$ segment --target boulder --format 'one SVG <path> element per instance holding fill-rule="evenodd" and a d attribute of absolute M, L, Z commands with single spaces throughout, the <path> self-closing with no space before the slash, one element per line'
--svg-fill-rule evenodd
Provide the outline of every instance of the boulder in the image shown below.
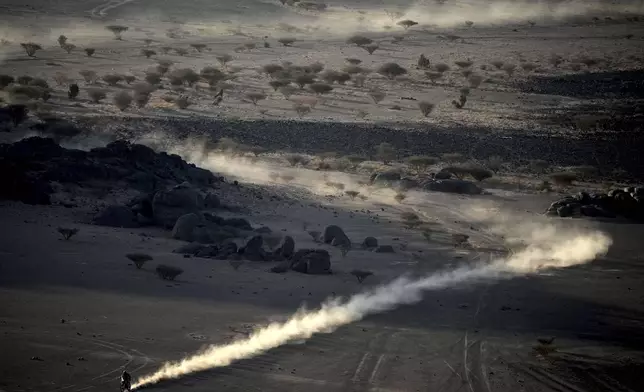
<path fill-rule="evenodd" d="M 96 225 L 124 228 L 134 228 L 140 226 L 137 215 L 130 207 L 118 205 L 112 205 L 105 208 L 101 211 L 93 218 L 92 223 Z"/>
<path fill-rule="evenodd" d="M 340 227 L 335 225 L 330 225 L 325 228 L 323 235 L 323 239 L 324 243 L 331 244 L 334 246 L 349 246 L 350 248 L 351 242 L 348 237 Z"/>
<path fill-rule="evenodd" d="M 362 248 L 366 249 L 377 248 L 378 246 L 378 240 L 374 237 L 366 237 L 362 243 Z"/>
<path fill-rule="evenodd" d="M 172 230 L 172 238 L 190 242 L 196 242 L 206 244 L 219 243 L 225 240 L 237 237 L 240 233 L 236 228 L 228 226 L 222 226 L 206 217 L 209 215 L 202 213 L 190 213 L 182 216 L 177 220 Z"/>
<path fill-rule="evenodd" d="M 242 253 L 244 258 L 251 261 L 262 261 L 266 260 L 266 254 L 263 248 L 263 237 L 260 235 L 255 235 L 249 239 L 243 248 Z"/>
<path fill-rule="evenodd" d="M 379 245 L 374 251 L 374 252 L 379 253 L 395 253 L 393 246 L 389 245 Z"/>
<path fill-rule="evenodd" d="M 572 216 L 573 212 L 573 210 L 571 206 L 569 205 L 562 205 L 558 207 L 556 211 L 558 216 L 561 217 L 568 217 Z"/>
<path fill-rule="evenodd" d="M 310 274 L 331 274 L 330 254 L 325 250 L 321 249 L 299 249 L 293 256 L 290 266 L 292 270 L 303 273 Z"/>
<path fill-rule="evenodd" d="M 221 203 L 219 197 L 215 194 L 211 192 L 210 192 L 205 195 L 204 200 L 204 208 L 207 209 L 215 209 L 220 207 Z"/>
<path fill-rule="evenodd" d="M 232 255 L 236 255 L 238 250 L 238 247 L 236 243 L 230 240 L 225 240 L 220 247 L 219 252 L 216 258 L 220 260 L 224 260 L 229 259 Z"/>
<path fill-rule="evenodd" d="M 426 190 L 439 192 L 454 193 L 476 195 L 482 193 L 482 189 L 474 183 L 470 181 L 465 180 L 449 179 L 444 180 L 435 180 L 426 182 L 423 186 Z"/>
<path fill-rule="evenodd" d="M 195 189 L 187 183 L 183 183 L 166 190 L 157 192 L 152 201 L 152 208 L 155 222 L 159 225 L 166 228 L 172 228 L 176 223 L 178 218 L 186 214 L 201 211 L 204 207 L 204 197 L 199 190 Z"/>
<path fill-rule="evenodd" d="M 290 236 L 285 236 L 282 240 L 280 246 L 276 249 L 275 254 L 287 259 L 291 258 L 293 256 L 295 249 L 295 243 L 294 239 Z"/>
<path fill-rule="evenodd" d="M 442 170 L 435 174 L 434 174 L 433 178 L 436 180 L 445 180 L 450 179 L 452 178 L 452 174 L 448 171 Z"/>

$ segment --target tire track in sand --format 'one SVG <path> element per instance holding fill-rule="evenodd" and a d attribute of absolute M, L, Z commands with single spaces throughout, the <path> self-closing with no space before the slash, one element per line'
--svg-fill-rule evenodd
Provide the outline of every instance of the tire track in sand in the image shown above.
<path fill-rule="evenodd" d="M 110 0 L 90 10 L 89 13 L 91 17 L 102 18 L 107 16 L 107 12 L 116 8 L 124 5 L 131 2 L 136 0 Z"/>

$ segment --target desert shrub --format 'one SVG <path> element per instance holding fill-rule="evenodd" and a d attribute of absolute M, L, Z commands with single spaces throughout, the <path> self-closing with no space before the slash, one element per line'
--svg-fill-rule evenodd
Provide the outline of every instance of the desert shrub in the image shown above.
<path fill-rule="evenodd" d="M 257 92 L 250 92 L 245 95 L 247 99 L 251 101 L 254 105 L 257 105 L 258 101 L 266 99 L 267 95 L 263 92 L 259 91 Z"/>
<path fill-rule="evenodd" d="M 58 72 L 54 74 L 53 79 L 55 83 L 59 86 L 63 86 L 67 85 L 70 81 L 69 77 L 65 74 L 61 72 Z"/>
<path fill-rule="evenodd" d="M 325 67 L 325 66 L 323 63 L 319 62 L 315 62 L 307 66 L 307 67 L 312 73 L 317 74 L 323 71 Z"/>
<path fill-rule="evenodd" d="M 502 157 L 498 156 L 492 156 L 487 159 L 486 163 L 486 167 L 496 173 L 497 172 L 503 167 L 504 163 L 504 161 Z"/>
<path fill-rule="evenodd" d="M 115 39 L 120 40 L 122 40 L 122 34 L 129 29 L 127 26 L 117 25 L 108 25 L 110 26 L 106 26 L 106 29 L 113 33 L 115 37 Z"/>
<path fill-rule="evenodd" d="M 173 48 L 168 46 L 164 46 L 162 47 L 161 48 L 161 52 L 165 54 L 166 54 L 170 53 L 173 49 Z"/>
<path fill-rule="evenodd" d="M 229 62 L 234 58 L 229 54 L 224 54 L 216 56 L 216 58 L 223 67 L 226 67 L 228 62 Z"/>
<path fill-rule="evenodd" d="M 439 72 L 438 72 L 429 71 L 425 72 L 426 77 L 434 84 L 436 84 L 437 80 L 441 79 L 443 77 L 443 73 Z"/>
<path fill-rule="evenodd" d="M 455 61 L 454 64 L 458 66 L 460 68 L 468 68 L 472 66 L 473 62 L 469 60 L 462 60 L 460 61 Z"/>
<path fill-rule="evenodd" d="M 504 63 L 504 61 L 500 60 L 495 60 L 490 63 L 490 64 L 494 66 L 495 68 L 499 70 L 503 67 Z"/>
<path fill-rule="evenodd" d="M 208 84 L 212 87 L 216 85 L 220 82 L 226 78 L 226 75 L 220 70 L 214 67 L 204 67 L 200 72 L 200 77 L 208 82 Z"/>
<path fill-rule="evenodd" d="M 67 43 L 68 39 L 65 35 L 60 35 L 57 40 L 61 48 Z"/>
<path fill-rule="evenodd" d="M 123 76 L 118 74 L 107 74 L 102 77 L 102 79 L 110 86 L 114 86 L 118 85 L 119 82 L 123 81 Z"/>
<path fill-rule="evenodd" d="M 309 89 L 315 93 L 317 95 L 321 95 L 326 94 L 332 91 L 334 89 L 331 85 L 323 83 L 314 83 L 310 85 L 309 84 Z"/>
<path fill-rule="evenodd" d="M 467 20 L 464 22 L 467 27 L 472 27 L 474 23 L 474 22 L 470 20 Z"/>
<path fill-rule="evenodd" d="M 160 74 L 155 72 L 146 72 L 144 79 L 147 83 L 152 85 L 156 85 L 160 84 L 162 79 Z"/>
<path fill-rule="evenodd" d="M 58 227 L 57 231 L 62 235 L 65 240 L 68 240 L 79 232 L 79 228 L 68 228 Z"/>
<path fill-rule="evenodd" d="M 0 89 L 3 89 L 13 83 L 14 83 L 15 79 L 13 76 L 2 74 L 4 75 L 0 75 Z"/>
<path fill-rule="evenodd" d="M 82 76 L 86 83 L 91 84 L 93 84 L 97 82 L 98 76 L 96 72 L 91 70 L 82 70 L 78 73 Z"/>
<path fill-rule="evenodd" d="M 419 109 L 423 115 L 424 117 L 428 117 L 429 114 L 434 110 L 435 106 L 435 104 L 424 101 L 420 101 L 418 104 Z"/>
<path fill-rule="evenodd" d="M 133 100 L 137 107 L 141 108 L 145 107 L 148 103 L 150 99 L 150 95 L 149 93 L 141 92 L 135 92 L 133 95 Z"/>
<path fill-rule="evenodd" d="M 373 40 L 367 37 L 360 35 L 354 35 L 350 37 L 345 41 L 349 44 L 354 44 L 358 46 L 363 46 L 368 45 L 373 43 Z"/>
<path fill-rule="evenodd" d="M 553 173 L 549 176 L 553 182 L 558 185 L 568 186 L 572 184 L 576 179 L 577 181 L 577 174 L 573 172 L 559 172 L 557 173 Z"/>
<path fill-rule="evenodd" d="M 133 85 L 133 91 L 138 94 L 145 94 L 149 95 L 156 90 L 155 86 L 146 82 L 141 82 Z"/>
<path fill-rule="evenodd" d="M 422 221 L 418 215 L 412 212 L 405 212 L 401 213 L 401 218 L 405 227 L 410 228 L 414 228 L 422 224 Z"/>
<path fill-rule="evenodd" d="M 429 166 L 436 164 L 438 162 L 438 158 L 430 156 L 413 156 L 406 159 L 407 163 L 411 169 L 419 173 L 423 172 L 427 170 Z"/>
<path fill-rule="evenodd" d="M 149 49 L 141 49 L 141 54 L 147 58 L 149 58 L 157 54 L 156 51 Z"/>
<path fill-rule="evenodd" d="M 396 23 L 397 25 L 402 27 L 406 30 L 413 26 L 417 25 L 418 23 L 412 20 L 411 20 L 407 19 L 409 20 L 404 20 L 397 23 Z"/>
<path fill-rule="evenodd" d="M 299 117 L 301 117 L 311 112 L 312 109 L 311 106 L 300 103 L 294 103 L 293 105 L 293 109 Z"/>
<path fill-rule="evenodd" d="M 79 92 L 79 86 L 76 84 L 74 83 L 69 85 L 68 94 L 68 98 L 70 99 L 74 99 L 78 96 Z"/>
<path fill-rule="evenodd" d="M 502 70 L 510 77 L 513 75 L 516 69 L 516 65 L 515 64 L 507 63 L 503 65 Z"/>
<path fill-rule="evenodd" d="M 256 48 L 256 44 L 253 42 L 246 42 L 248 43 L 244 43 L 243 47 L 247 50 L 249 50 L 249 51 Z"/>
<path fill-rule="evenodd" d="M 371 97 L 375 104 L 379 103 L 385 98 L 386 94 L 383 90 L 378 89 L 374 89 L 369 92 L 369 96 Z"/>
<path fill-rule="evenodd" d="M 41 78 L 31 78 L 33 79 L 29 80 L 28 85 L 31 86 L 39 87 L 43 89 L 49 89 L 49 85 L 47 81 L 45 79 Z"/>
<path fill-rule="evenodd" d="M 349 273 L 354 276 L 355 276 L 359 283 L 361 283 L 368 277 L 373 275 L 374 274 L 370 271 L 360 270 L 353 270 Z"/>
<path fill-rule="evenodd" d="M 455 246 L 465 246 L 467 243 L 469 239 L 469 235 L 458 233 L 453 233 L 452 235 L 452 239 L 454 242 Z"/>
<path fill-rule="evenodd" d="M 177 267 L 160 264 L 156 267 L 156 271 L 159 276 L 160 277 L 165 280 L 175 280 L 176 277 L 183 273 L 182 269 Z"/>
<path fill-rule="evenodd" d="M 15 128 L 26 119 L 29 111 L 26 105 L 22 104 L 11 104 L 6 107 L 7 111 L 8 110 L 10 118 Z"/>
<path fill-rule="evenodd" d="M 206 47 L 207 49 L 207 45 L 202 43 L 194 43 L 189 45 L 193 48 L 194 48 L 197 52 L 202 53 L 202 52 Z"/>
<path fill-rule="evenodd" d="M 353 75 L 352 81 L 355 87 L 364 87 L 367 77 L 363 74 Z"/>
<path fill-rule="evenodd" d="M 392 36 L 393 42 L 394 43 L 399 43 L 404 40 L 405 36 L 401 34 L 397 34 Z"/>
<path fill-rule="evenodd" d="M 153 259 L 153 257 L 147 254 L 139 253 L 134 253 L 130 254 L 126 254 L 126 258 L 127 258 L 134 263 L 137 269 L 141 269 L 144 264 L 148 261 L 154 260 Z"/>
<path fill-rule="evenodd" d="M 449 70 L 450 69 L 449 65 L 448 65 L 444 63 L 438 63 L 434 65 L 433 68 L 436 72 L 443 73 Z"/>
<path fill-rule="evenodd" d="M 106 92 L 101 89 L 97 89 L 93 88 L 95 89 L 87 89 L 87 94 L 90 99 L 93 103 L 98 103 L 102 100 L 106 98 Z"/>
<path fill-rule="evenodd" d="M 284 71 L 284 67 L 282 65 L 278 64 L 267 64 L 262 67 L 262 71 L 268 75 L 271 76 L 279 72 Z"/>
<path fill-rule="evenodd" d="M 174 52 L 178 55 L 180 56 L 184 56 L 188 55 L 189 51 L 185 48 L 174 48 Z"/>
<path fill-rule="evenodd" d="M 123 75 L 123 78 L 125 82 L 129 85 L 133 82 L 136 81 L 136 77 L 133 75 Z"/>
<path fill-rule="evenodd" d="M 361 74 L 365 74 L 370 72 L 370 70 L 359 66 L 357 65 L 350 65 L 343 68 L 343 72 L 350 75 Z"/>
<path fill-rule="evenodd" d="M 119 109 L 119 110 L 124 111 L 129 107 L 133 99 L 131 95 L 125 91 L 121 91 L 114 95 L 113 100 L 114 105 Z"/>
<path fill-rule="evenodd" d="M 302 74 L 297 76 L 296 77 L 294 81 L 302 90 L 306 85 L 308 85 L 314 83 L 315 83 L 315 79 L 312 75 L 306 74 Z"/>
<path fill-rule="evenodd" d="M 38 44 L 32 42 L 28 42 L 26 43 L 21 43 L 21 47 L 25 50 L 26 54 L 30 57 L 35 57 L 35 53 L 39 50 L 42 50 L 42 46 Z"/>
<path fill-rule="evenodd" d="M 306 156 L 301 154 L 297 154 L 291 153 L 293 154 L 287 154 L 285 157 L 286 161 L 292 166 L 294 167 L 299 165 L 302 166 L 306 166 L 310 161 L 310 159 Z"/>
<path fill-rule="evenodd" d="M 158 74 L 165 75 L 169 70 L 174 63 L 172 61 L 166 60 L 158 60 L 155 69 Z"/>
<path fill-rule="evenodd" d="M 66 51 L 69 55 L 76 47 L 76 45 L 72 44 L 65 43 L 67 44 L 62 45 L 62 49 Z"/>
<path fill-rule="evenodd" d="M 454 107 L 458 109 L 462 109 L 465 105 L 467 101 L 467 95 L 461 93 L 461 94 L 458 101 L 454 100 L 451 102 Z"/>
<path fill-rule="evenodd" d="M 296 38 L 286 37 L 284 38 L 283 38 L 278 39 L 278 42 L 282 44 L 284 47 L 288 47 L 292 46 L 292 44 L 296 42 Z"/>
<path fill-rule="evenodd" d="M 407 74 L 407 70 L 396 63 L 386 63 L 379 67 L 377 70 L 378 73 L 392 80 L 401 75 Z"/>
<path fill-rule="evenodd" d="M 191 104 L 191 102 L 188 96 L 184 95 L 181 95 L 174 100 L 174 104 L 180 109 L 184 109 L 188 108 Z"/>
<path fill-rule="evenodd" d="M 285 99 L 289 99 L 291 95 L 295 93 L 295 88 L 289 85 L 279 88 L 279 92 L 283 95 Z"/>
<path fill-rule="evenodd" d="M 477 181 L 482 181 L 489 178 L 493 177 L 493 173 L 492 171 L 480 166 L 472 165 L 467 167 L 468 173 L 471 177 Z"/>
<path fill-rule="evenodd" d="M 527 62 L 521 64 L 521 68 L 525 71 L 527 72 L 531 72 L 538 68 L 537 67 L 535 64 Z"/>
<path fill-rule="evenodd" d="M 379 45 L 374 43 L 375 44 L 371 44 L 363 46 L 361 47 L 365 50 L 371 55 L 379 48 Z"/>
<path fill-rule="evenodd" d="M 189 68 L 185 68 L 181 69 L 177 69 L 169 73 L 169 78 L 179 79 L 184 83 L 189 86 L 193 86 L 200 79 L 200 75 L 193 70 Z M 211 80 L 213 79 L 209 79 L 209 81 Z"/>
<path fill-rule="evenodd" d="M 85 48 L 84 51 L 86 53 L 87 57 L 92 57 L 95 53 L 95 49 L 93 48 Z"/>
<path fill-rule="evenodd" d="M 463 70 L 462 69 L 461 74 L 467 79 L 473 74 L 473 70 L 469 68 L 467 68 Z"/>
<path fill-rule="evenodd" d="M 362 63 L 362 60 L 354 58 L 345 58 L 345 61 L 351 65 L 358 65 Z"/>
<path fill-rule="evenodd" d="M 43 93 L 45 89 L 35 86 L 27 85 L 29 86 L 17 85 L 13 85 L 6 88 L 6 92 L 7 92 L 12 101 L 18 101 L 23 99 L 34 100 L 43 98 Z"/>
<path fill-rule="evenodd" d="M 394 147 L 390 143 L 384 142 L 379 144 L 376 148 L 376 157 L 380 160 L 382 160 L 385 165 L 387 164 L 396 157 L 396 151 Z"/>
<path fill-rule="evenodd" d="M 290 81 L 286 80 L 271 80 L 269 83 L 270 86 L 276 91 L 281 88 L 288 86 L 290 83 Z"/>

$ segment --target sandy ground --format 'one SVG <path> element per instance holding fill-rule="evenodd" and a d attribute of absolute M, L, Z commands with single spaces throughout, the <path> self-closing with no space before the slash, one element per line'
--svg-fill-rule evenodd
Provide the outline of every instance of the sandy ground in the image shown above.
<path fill-rule="evenodd" d="M 152 371 L 166 360 L 178 359 L 205 346 L 246 336 L 254 327 L 289 316 L 304 303 L 314 308 L 331 295 L 349 295 L 404 274 L 420 275 L 499 257 L 511 251 L 489 222 L 473 216 L 474 207 L 521 222 L 535 222 L 555 196 L 492 190 L 492 195 L 468 197 L 410 192 L 409 198 L 399 205 L 386 190 L 370 194 L 366 202 L 328 196 L 319 173 L 289 168 L 299 176 L 291 184 L 274 184 L 249 170 L 237 172 L 243 190 L 226 189 L 225 197 L 246 207 L 239 213 L 254 223 L 294 237 L 297 247 L 323 247 L 332 253 L 333 276 L 267 273 L 273 263 L 245 263 L 237 272 L 225 261 L 184 257 L 171 251 L 181 244 L 157 229 L 113 229 L 86 224 L 97 206 L 106 201 L 85 199 L 76 208 L 26 206 L 5 201 L 0 207 L 0 389 L 4 391 L 116 391 L 119 373 L 125 368 L 136 377 Z M 391 21 L 372 5 L 355 4 L 346 9 L 332 2 L 330 18 L 288 13 L 277 3 L 261 2 L 264 18 L 246 16 L 256 3 L 228 5 L 163 3 L 153 13 L 147 1 L 34 2 L 2 1 L 2 36 L 11 42 L 1 47 L 0 73 L 52 78 L 58 71 L 79 82 L 78 70 L 129 73 L 140 79 L 157 62 L 139 54 L 146 38 L 153 39 L 152 49 L 206 43 L 211 51 L 180 56 L 172 54 L 157 56 L 196 70 L 215 63 L 214 54 L 232 53 L 229 69 L 239 67 L 221 106 L 213 108 L 209 92 L 195 89 L 156 91 L 148 108 L 128 110 L 124 115 L 160 128 L 158 121 L 186 119 L 195 131 L 212 128 L 211 120 L 260 119 L 264 121 L 294 119 L 291 101 L 270 90 L 268 77 L 256 71 L 263 64 L 286 61 L 304 65 L 320 60 L 330 69 L 342 69 L 345 57 L 359 57 L 369 69 L 393 60 L 410 69 L 409 79 L 391 81 L 371 73 L 364 88 L 337 85 L 306 117 L 333 131 L 336 123 L 365 126 L 406 126 L 431 136 L 432 128 L 464 133 L 472 127 L 490 129 L 499 141 L 504 132 L 523 130 L 537 134 L 570 134 L 578 114 L 602 114 L 627 97 L 637 107 L 640 75 L 637 71 L 628 82 L 597 95 L 589 94 L 585 77 L 568 84 L 566 77 L 593 73 L 619 80 L 627 70 L 641 68 L 642 23 L 629 21 L 609 6 L 597 21 L 583 11 L 574 20 L 556 24 L 528 7 L 511 23 L 463 3 L 464 13 L 431 21 L 414 6 L 407 15 L 425 19 L 426 25 L 408 31 L 383 29 Z M 641 391 L 644 341 L 641 336 L 644 306 L 641 227 L 630 224 L 552 219 L 566 226 L 596 227 L 610 234 L 614 243 L 606 257 L 586 265 L 506 281 L 453 288 L 429 293 L 421 303 L 369 318 L 304 343 L 284 346 L 252 359 L 157 386 L 149 390 L 236 391 L 576 391 Z M 123 114 L 111 105 L 111 95 L 130 86 L 106 87 L 109 96 L 102 105 L 89 102 L 83 81 L 77 103 L 66 99 L 66 86 L 55 86 L 54 97 L 38 110 L 84 121 L 110 122 L 116 128 Z M 395 254 L 380 254 L 354 249 L 344 259 L 338 250 L 315 243 L 306 230 L 320 230 L 329 224 L 340 224 L 356 244 L 369 235 L 395 247 Z M 475 71 L 488 80 L 471 94 L 466 111 L 450 105 L 466 82 L 453 62 L 473 59 Z M 296 139 L 297 122 L 282 133 L 298 151 L 311 147 L 325 152 L 348 144 L 344 139 Z M 434 63 L 447 62 L 453 69 L 434 87 L 413 67 L 422 52 Z M 410 136 L 402 143 L 415 153 L 477 148 L 456 138 L 432 146 Z M 417 231 L 406 229 L 400 221 L 401 212 L 416 212 L 436 228 L 430 242 Z M 373 55 L 345 43 L 347 33 L 368 31 L 381 45 Z M 522 59 L 538 66 L 535 72 L 517 71 L 512 78 L 499 75 L 490 62 L 499 59 L 520 65 Z M 157 263 L 180 265 L 186 272 L 175 282 L 161 281 L 153 272 Z M 89 59 L 79 50 L 66 54 L 54 41 L 62 33 L 80 48 L 95 47 L 97 54 Z M 159 98 L 165 93 L 190 95 L 194 105 L 183 111 L 166 104 Z M 135 270 L 124 254 L 142 251 L 155 257 L 143 270 Z M 33 59 L 27 58 L 17 44 L 26 40 L 40 42 L 45 48 Z M 121 41 L 113 40 L 103 27 L 116 22 L 132 26 Z M 536 354 L 537 338 L 554 338 L 557 351 L 545 357 Z M 455 249 L 450 234 L 469 233 L 474 249 Z M 314 32 L 286 33 L 278 23 L 319 25 Z M 600 64 L 574 72 L 570 66 L 583 56 L 601 59 Z M 415 107 L 419 99 L 438 104 L 432 115 L 424 119 Z M 359 285 L 348 272 L 355 268 L 372 270 L 375 275 Z M 60 226 L 80 227 L 80 234 L 65 242 L 55 230 Z M 353 142 L 367 147 L 385 140 L 382 130 L 374 140 L 366 132 Z M 269 96 L 256 107 L 245 99 L 246 92 L 262 90 Z M 385 100 L 376 106 L 367 94 L 375 86 L 388 92 Z M 533 72 L 560 90 L 536 91 Z M 289 35 L 299 38 L 292 49 L 279 46 L 276 39 Z M 248 137 L 273 143 L 280 129 Z M 547 60 L 553 52 L 564 57 L 564 63 L 556 69 Z M 234 123 L 217 123 L 213 133 L 222 137 Z M 235 53 L 236 46 L 256 42 L 258 49 Z M 278 200 L 253 196 L 266 190 L 280 196 Z M 164 33 L 173 28 L 185 38 L 170 40 Z M 637 137 L 621 143 L 637 151 Z M 453 42 L 439 37 L 454 33 L 463 38 Z M 577 161 L 565 164 L 584 164 L 588 154 L 580 154 Z M 405 34 L 401 43 L 392 43 L 394 34 Z M 636 167 L 638 158 L 631 154 L 628 167 Z M 463 27 L 466 18 L 475 22 L 473 29 Z M 280 141 L 271 148 L 284 149 L 289 143 Z M 311 100 L 312 94 L 304 92 L 297 99 Z M 262 47 L 266 35 L 272 47 Z"/>

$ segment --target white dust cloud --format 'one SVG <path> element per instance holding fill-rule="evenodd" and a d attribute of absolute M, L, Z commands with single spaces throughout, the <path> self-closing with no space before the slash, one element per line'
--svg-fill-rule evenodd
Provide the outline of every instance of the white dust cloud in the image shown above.
<path fill-rule="evenodd" d="M 601 232 L 589 232 L 569 233 L 556 230 L 549 226 L 534 227 L 526 232 L 525 242 L 530 241 L 525 248 L 504 259 L 495 260 L 490 263 L 438 273 L 419 279 L 401 277 L 386 285 L 353 296 L 346 300 L 340 299 L 330 299 L 317 310 L 309 311 L 299 311 L 284 323 L 273 323 L 256 331 L 247 338 L 225 345 L 214 345 L 195 355 L 176 362 L 165 363 L 156 373 L 141 377 L 134 385 L 135 389 L 165 380 L 174 379 L 193 373 L 213 368 L 227 366 L 236 361 L 253 357 L 290 342 L 305 340 L 318 333 L 330 333 L 342 326 L 360 320 L 369 315 L 391 310 L 402 305 L 415 303 L 421 300 L 424 291 L 437 290 L 456 285 L 470 284 L 483 280 L 496 280 L 535 273 L 548 268 L 562 268 L 589 262 L 607 251 L 612 240 Z"/>

